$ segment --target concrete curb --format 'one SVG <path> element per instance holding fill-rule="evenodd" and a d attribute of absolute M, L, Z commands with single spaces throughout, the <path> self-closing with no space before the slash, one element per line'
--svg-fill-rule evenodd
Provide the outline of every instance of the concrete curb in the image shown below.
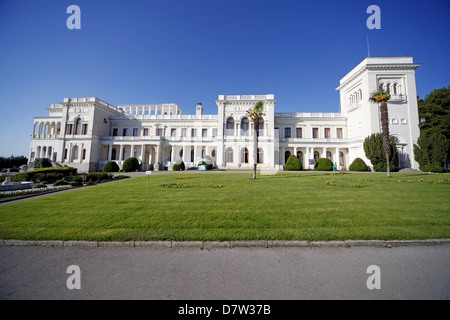
<path fill-rule="evenodd" d="M 343 248 L 358 247 L 372 247 L 387 248 L 398 247 L 421 246 L 450 246 L 450 239 L 411 240 L 390 240 L 386 241 L 382 240 L 358 240 L 336 241 L 294 241 L 272 240 L 267 241 L 263 240 L 247 241 L 140 241 L 136 242 L 132 241 L 123 242 L 91 241 L 43 241 L 21 240 L 0 240 L 0 246 L 18 246 L 22 247 L 27 246 L 60 247 L 87 247 L 91 248 L 104 247 L 115 248 L 113 247 L 125 248 L 188 248 L 209 249 L 228 248 L 226 249 L 239 248 L 310 248 L 339 247 Z"/>

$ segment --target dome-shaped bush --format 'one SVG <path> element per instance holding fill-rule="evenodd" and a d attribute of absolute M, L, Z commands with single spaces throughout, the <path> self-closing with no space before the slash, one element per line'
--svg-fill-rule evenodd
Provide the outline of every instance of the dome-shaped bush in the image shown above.
<path fill-rule="evenodd" d="M 352 171 L 368 171 L 368 168 L 366 164 L 363 159 L 359 158 L 356 158 L 349 167 L 349 170 Z"/>
<path fill-rule="evenodd" d="M 297 171 L 301 170 L 301 165 L 300 161 L 295 155 L 291 155 L 286 162 L 285 166 L 285 170 L 288 171 Z"/>
<path fill-rule="evenodd" d="M 173 166 L 172 170 L 175 171 L 184 171 L 185 169 L 185 165 L 183 161 L 179 160 L 177 160 Z"/>
<path fill-rule="evenodd" d="M 116 162 L 112 161 L 110 161 L 106 163 L 102 170 L 104 172 L 119 172 L 120 169 Z"/>
<path fill-rule="evenodd" d="M 125 172 L 133 172 L 139 170 L 139 162 L 136 158 L 132 157 L 128 158 L 128 160 L 127 158 L 123 164 L 122 171 Z"/>
<path fill-rule="evenodd" d="M 320 158 L 315 165 L 315 170 L 318 171 L 332 171 L 333 169 L 333 164 L 331 160 L 327 158 Z"/>

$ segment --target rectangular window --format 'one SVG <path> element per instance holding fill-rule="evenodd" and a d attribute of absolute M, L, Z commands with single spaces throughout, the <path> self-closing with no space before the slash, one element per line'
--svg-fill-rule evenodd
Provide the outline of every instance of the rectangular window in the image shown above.
<path fill-rule="evenodd" d="M 137 128 L 133 128 L 133 135 L 134 137 L 138 136 L 138 129 Z"/>
<path fill-rule="evenodd" d="M 148 128 L 144 128 L 143 133 L 144 136 L 148 136 Z"/>
<path fill-rule="evenodd" d="M 113 130 L 113 136 L 117 136 L 118 134 L 118 130 L 119 129 L 115 128 Z"/>
<path fill-rule="evenodd" d="M 176 137 L 176 129 L 172 128 L 171 131 L 171 137 Z"/>
<path fill-rule="evenodd" d="M 202 137 L 205 138 L 207 137 L 207 129 L 202 129 Z"/>
<path fill-rule="evenodd" d="M 68 149 L 66 148 L 64 151 L 64 159 L 67 160 L 68 153 Z"/>
<path fill-rule="evenodd" d="M 163 129 L 157 129 L 157 136 L 158 136 L 162 137 L 163 135 Z"/>
<path fill-rule="evenodd" d="M 324 137 L 327 139 L 331 138 L 330 129 L 331 128 L 325 128 L 324 131 Z"/>
<path fill-rule="evenodd" d="M 124 128 L 123 131 L 123 135 L 121 136 L 127 136 L 127 128 Z"/>
<path fill-rule="evenodd" d="M 68 124 L 67 129 L 67 134 L 72 134 L 73 126 L 73 124 Z"/>
<path fill-rule="evenodd" d="M 196 131 L 197 133 L 196 129 L 191 129 L 191 137 L 196 137 L 197 135 L 197 134 Z"/>
<path fill-rule="evenodd" d="M 338 139 L 342 139 L 343 137 L 343 129 L 341 128 L 337 128 L 336 134 L 337 132 L 337 137 Z"/>
<path fill-rule="evenodd" d="M 291 128 L 287 127 L 286 129 L 285 127 L 285 138 L 291 138 Z"/>
<path fill-rule="evenodd" d="M 296 135 L 297 133 L 296 137 L 298 138 L 302 138 L 302 128 L 296 128 Z"/>
<path fill-rule="evenodd" d="M 86 149 L 83 149 L 82 154 L 82 159 L 85 160 L 86 158 Z"/>
<path fill-rule="evenodd" d="M 313 138 L 318 138 L 319 129 L 317 128 L 313 128 L 312 130 Z"/>
<path fill-rule="evenodd" d="M 217 136 L 218 129 L 213 129 L 213 135 L 212 133 L 213 137 L 215 137 Z"/>
<path fill-rule="evenodd" d="M 83 124 L 82 130 L 82 134 L 85 135 L 87 134 L 88 124 Z"/>
<path fill-rule="evenodd" d="M 187 133 L 187 132 L 186 128 L 183 128 L 182 131 L 182 137 L 186 137 Z"/>

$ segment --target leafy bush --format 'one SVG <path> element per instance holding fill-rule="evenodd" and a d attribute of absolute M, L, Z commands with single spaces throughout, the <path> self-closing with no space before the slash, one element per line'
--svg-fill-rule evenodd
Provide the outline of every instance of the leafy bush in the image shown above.
<path fill-rule="evenodd" d="M 352 171 L 368 171 L 368 168 L 365 162 L 360 158 L 356 158 L 349 167 L 349 170 Z"/>
<path fill-rule="evenodd" d="M 384 151 L 382 133 L 377 133 L 370 136 L 366 138 L 363 144 L 366 157 L 370 160 L 373 167 L 375 171 L 383 172 L 387 172 L 386 156 Z M 395 162 L 396 146 L 394 137 L 390 137 L 390 155 L 389 159 L 390 163 L 390 171 L 394 171 L 395 167 Z"/>
<path fill-rule="evenodd" d="M 37 168 L 43 168 L 52 167 L 52 165 L 49 159 L 45 158 L 36 158 L 34 161 L 34 167 Z"/>
<path fill-rule="evenodd" d="M 41 172 L 43 173 L 37 173 L 33 175 L 32 180 L 32 181 L 36 182 L 37 181 L 55 181 L 63 179 L 64 175 L 65 174 L 59 173 L 55 173 L 49 172 L 51 173 L 47 173 Z"/>
<path fill-rule="evenodd" d="M 116 176 L 112 179 L 115 180 L 119 180 L 123 179 L 130 178 L 130 176 L 123 175 L 119 175 L 117 176 Z"/>
<path fill-rule="evenodd" d="M 315 165 L 315 170 L 318 171 L 332 171 L 333 169 L 333 164 L 331 160 L 327 158 L 320 158 Z"/>
<path fill-rule="evenodd" d="M 285 170 L 288 171 L 298 171 L 302 169 L 302 167 L 300 161 L 295 155 L 291 155 L 286 162 L 285 166 Z"/>
<path fill-rule="evenodd" d="M 436 132 L 423 132 L 418 140 L 418 145 L 414 144 L 414 156 L 415 160 L 419 163 L 421 171 L 432 172 L 444 172 L 444 168 L 443 166 L 447 159 L 447 155 L 449 147 L 448 139 L 442 133 Z"/>
<path fill-rule="evenodd" d="M 115 161 L 110 161 L 106 163 L 102 170 L 104 172 L 119 172 L 120 168 L 119 167 Z"/>
<path fill-rule="evenodd" d="M 124 172 L 133 172 L 139 170 L 139 162 L 136 158 L 132 157 L 129 158 L 124 161 L 122 169 L 123 171 Z"/>
<path fill-rule="evenodd" d="M 41 183 L 33 185 L 32 189 L 34 189 L 47 188 L 46 184 Z"/>
<path fill-rule="evenodd" d="M 55 186 L 61 186 L 68 185 L 68 182 L 67 182 L 63 180 L 58 180 L 52 185 Z"/>
<path fill-rule="evenodd" d="M 82 179 L 85 182 L 101 180 L 112 180 L 113 176 L 113 175 L 108 173 L 102 172 L 94 172 L 90 173 L 84 173 Z"/>
<path fill-rule="evenodd" d="M 184 171 L 185 169 L 185 165 L 183 161 L 179 160 L 177 160 L 173 166 L 173 171 Z"/>

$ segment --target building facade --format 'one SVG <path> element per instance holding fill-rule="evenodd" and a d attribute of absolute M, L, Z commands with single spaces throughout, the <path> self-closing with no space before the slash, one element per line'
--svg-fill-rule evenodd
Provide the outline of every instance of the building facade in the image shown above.
<path fill-rule="evenodd" d="M 369 94 L 380 88 L 390 91 L 391 99 L 388 103 L 390 134 L 397 138 L 397 167 L 418 169 L 418 164 L 414 161 L 413 146 L 419 136 L 419 125 L 415 74 L 415 70 L 420 64 L 413 63 L 413 57 L 384 57 L 380 58 L 367 58 L 340 80 L 340 113 L 275 113 L 276 100 L 274 94 L 258 95 L 219 95 L 216 103 L 218 112 L 214 115 L 204 115 L 202 103 L 197 104 L 195 115 L 183 115 L 180 107 L 175 104 L 114 106 L 97 98 L 65 98 L 63 102 L 50 106 L 48 117 L 35 117 L 29 157 L 31 163 L 36 158 L 47 158 L 63 166 L 77 167 L 80 172 L 99 171 L 109 161 L 116 161 L 120 167 L 127 158 L 134 157 L 140 161 L 141 170 L 170 170 L 176 160 L 183 160 L 187 168 L 196 166 L 199 158 L 209 155 L 218 168 L 234 169 L 251 168 L 255 156 L 261 170 L 282 170 L 289 155 L 297 155 L 305 169 L 314 169 L 314 161 L 320 158 L 329 158 L 342 170 L 346 170 L 355 158 L 360 157 L 370 166 L 370 162 L 364 155 L 363 140 L 373 133 L 381 132 L 379 105 L 369 102 Z M 257 154 L 253 154 L 254 128 L 245 113 L 259 101 L 263 101 L 265 117 L 259 129 L 259 146 Z"/>

